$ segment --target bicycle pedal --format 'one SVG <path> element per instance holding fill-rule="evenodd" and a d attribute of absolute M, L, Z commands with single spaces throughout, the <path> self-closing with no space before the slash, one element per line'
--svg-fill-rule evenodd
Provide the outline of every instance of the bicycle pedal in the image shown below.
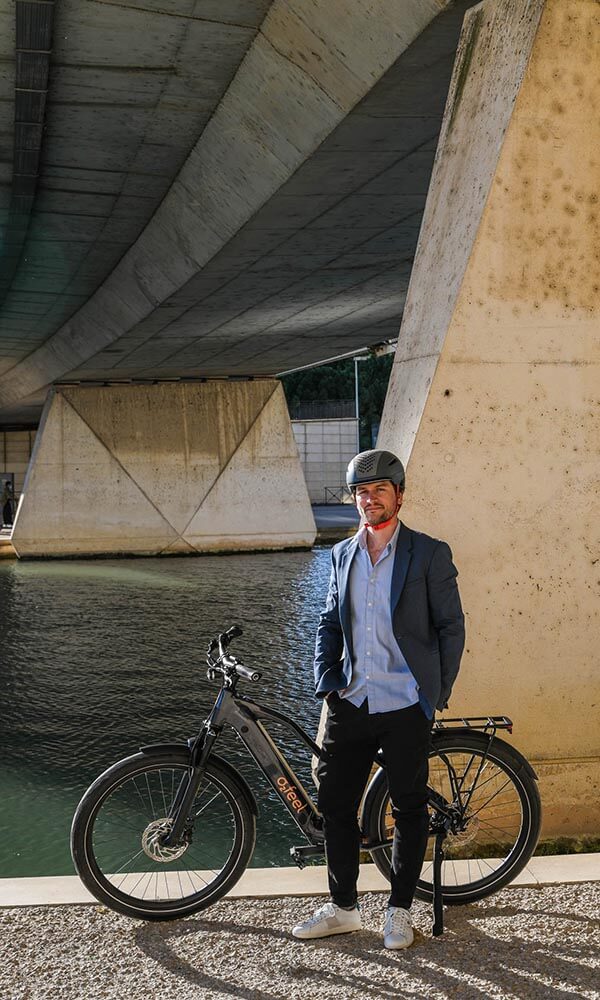
<path fill-rule="evenodd" d="M 289 849 L 291 858 L 298 867 L 301 870 L 306 867 L 306 862 L 304 858 L 299 854 L 299 849 L 293 847 Z"/>
<path fill-rule="evenodd" d="M 308 858 L 315 856 L 322 855 L 324 852 L 324 847 L 319 845 L 301 845 L 303 846 L 291 847 L 290 850 L 290 855 L 292 859 L 299 868 L 302 869 L 306 866 Z"/>

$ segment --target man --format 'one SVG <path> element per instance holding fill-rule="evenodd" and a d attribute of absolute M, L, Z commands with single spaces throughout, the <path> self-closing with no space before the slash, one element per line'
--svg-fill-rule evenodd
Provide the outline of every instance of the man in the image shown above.
<path fill-rule="evenodd" d="M 361 929 L 356 889 L 359 867 L 360 833 L 356 817 L 376 751 L 383 750 L 395 822 L 390 893 L 384 927 L 384 947 L 392 949 L 406 948 L 414 941 L 410 911 L 427 844 L 428 821 L 427 800 L 428 755 L 434 710 L 446 708 L 464 645 L 464 621 L 450 549 L 446 543 L 409 529 L 398 518 L 406 484 L 401 461 L 389 451 L 371 450 L 357 454 L 348 467 L 347 480 L 363 522 L 356 536 L 337 544 L 332 551 L 332 569 L 326 605 L 318 627 L 314 668 L 317 696 L 327 698 L 328 714 L 319 767 L 319 808 L 323 816 L 331 901 L 293 930 L 294 937 L 310 939 Z"/>
<path fill-rule="evenodd" d="M 0 528 L 13 525 L 13 498 L 12 487 L 9 481 L 5 480 L 3 485 L 2 494 L 0 501 Z"/>

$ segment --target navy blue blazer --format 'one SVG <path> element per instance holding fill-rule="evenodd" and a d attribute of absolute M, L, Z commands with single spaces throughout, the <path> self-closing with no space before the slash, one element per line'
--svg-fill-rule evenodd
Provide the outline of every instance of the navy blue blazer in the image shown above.
<path fill-rule="evenodd" d="M 396 546 L 390 598 L 393 630 L 401 651 L 429 705 L 440 710 L 446 708 L 459 667 L 465 639 L 464 620 L 456 579 L 457 574 L 449 545 L 401 524 Z M 346 688 L 351 682 L 353 657 L 350 601 L 348 584 L 351 565 L 358 548 L 358 538 L 354 536 L 335 545 L 332 550 L 332 568 L 326 604 L 318 625 L 314 666 L 317 697 Z"/>

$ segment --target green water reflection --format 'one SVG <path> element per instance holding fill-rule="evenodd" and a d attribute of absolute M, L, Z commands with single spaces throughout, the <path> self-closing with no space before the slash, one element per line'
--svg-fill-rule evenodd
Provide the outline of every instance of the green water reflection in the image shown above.
<path fill-rule="evenodd" d="M 236 654 L 265 672 L 261 684 L 251 686 L 253 698 L 295 716 L 310 731 L 316 731 L 319 709 L 312 692 L 312 653 L 316 623 L 329 572 L 329 551 L 320 549 L 311 552 L 142 560 L 0 563 L 0 691 L 3 762 L 0 780 L 0 877 L 70 874 L 73 870 L 68 847 L 69 822 L 83 790 L 104 768 L 150 741 L 186 739 L 198 729 L 217 690 L 205 677 L 204 650 L 210 636 L 236 622 L 244 627 L 244 636 L 236 642 Z M 289 863 L 288 847 L 302 839 L 232 735 L 220 747 L 239 767 L 257 794 L 260 816 L 254 866 Z M 304 782 L 309 782 L 309 762 L 295 739 L 284 733 L 284 745 Z M 278 740 L 283 731 L 272 730 Z"/>

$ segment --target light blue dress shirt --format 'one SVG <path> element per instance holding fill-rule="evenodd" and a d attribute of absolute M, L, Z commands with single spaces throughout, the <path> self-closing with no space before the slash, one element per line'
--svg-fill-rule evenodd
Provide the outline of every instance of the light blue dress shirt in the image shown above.
<path fill-rule="evenodd" d="M 406 708 L 420 702 L 425 714 L 431 718 L 432 713 L 424 698 L 419 696 L 419 687 L 400 649 L 393 632 L 391 612 L 391 586 L 396 545 L 400 527 L 400 523 L 375 565 L 372 565 L 367 546 L 367 530 L 364 525 L 358 532 L 358 546 L 352 564 L 349 577 L 353 654 L 353 673 L 351 685 L 339 694 L 359 708 L 367 697 L 369 713 L 374 714 Z"/>

